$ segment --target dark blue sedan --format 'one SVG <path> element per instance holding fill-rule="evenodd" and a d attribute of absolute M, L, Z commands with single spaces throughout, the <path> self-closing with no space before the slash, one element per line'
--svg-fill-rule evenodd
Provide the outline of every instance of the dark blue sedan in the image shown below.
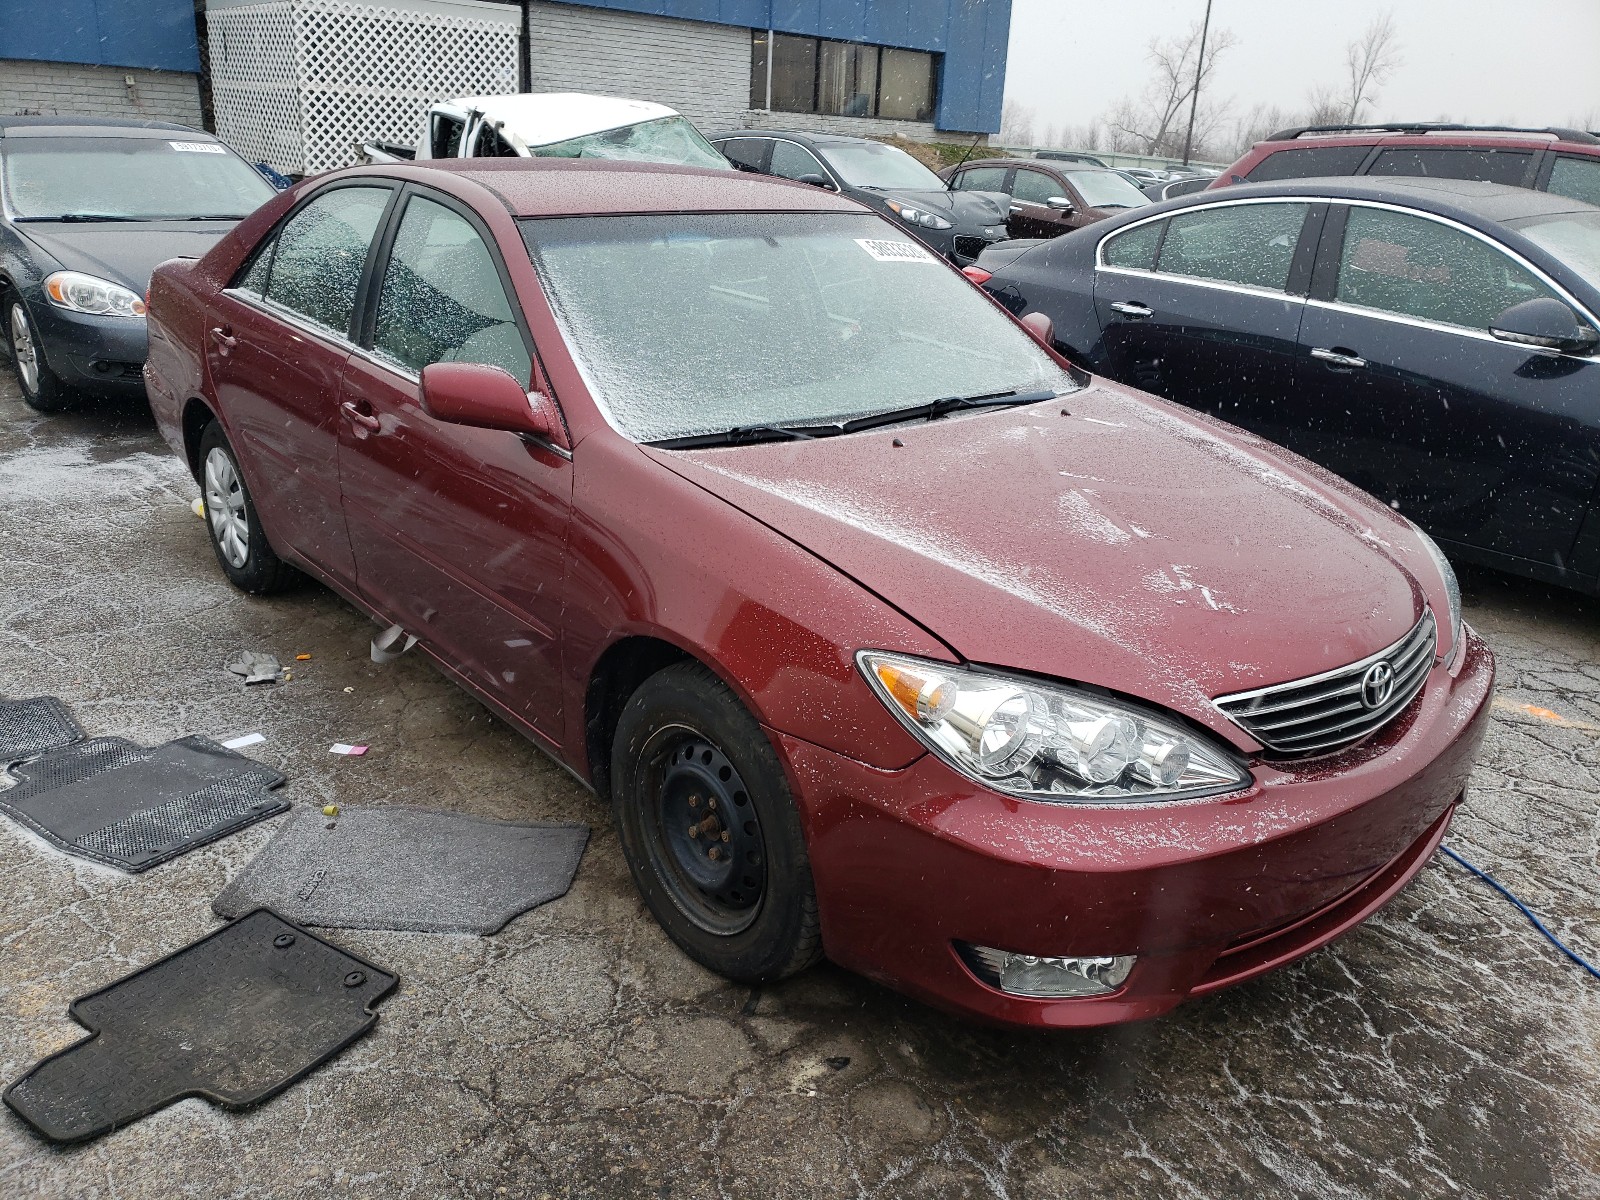
<path fill-rule="evenodd" d="M 154 266 L 170 257 L 200 257 L 235 224 L 276 192 L 258 171 L 211 135 L 176 124 L 100 118 L 0 116 L 0 324 L 26 403 L 41 411 L 62 411 L 83 395 L 142 394 L 146 339 L 144 295 Z"/>
<path fill-rule="evenodd" d="M 1048 242 L 1013 242 L 988 249 L 967 272 L 1012 312 L 1048 316 L 1057 348 L 1092 370 L 1223 418 L 1304 455 L 1383 499 L 1463 558 L 1594 593 L 1600 591 L 1600 208 L 1546 193 L 1459 179 L 1302 179 L 1210 191 L 1123 215 Z"/>

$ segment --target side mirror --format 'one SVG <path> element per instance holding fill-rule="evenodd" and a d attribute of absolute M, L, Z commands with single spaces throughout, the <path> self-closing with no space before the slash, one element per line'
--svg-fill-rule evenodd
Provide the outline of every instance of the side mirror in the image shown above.
<path fill-rule="evenodd" d="M 1581 353 L 1593 348 L 1600 340 L 1600 333 L 1581 323 L 1571 308 L 1553 297 L 1540 297 L 1511 306 L 1492 321 L 1489 332 L 1495 337 L 1510 343 L 1558 351 Z"/>
<path fill-rule="evenodd" d="M 1053 349 L 1054 338 L 1053 322 L 1048 316 L 1035 310 L 1021 317 L 1019 322 L 1046 348 Z"/>
<path fill-rule="evenodd" d="M 1065 213 L 1072 213 L 1075 209 L 1073 204 L 1069 198 L 1060 195 L 1048 197 L 1046 202 L 1047 206 L 1058 211 Z"/>
<path fill-rule="evenodd" d="M 833 183 L 824 175 L 817 173 L 808 173 L 798 176 L 796 181 L 823 188 L 830 191 L 835 190 Z"/>
<path fill-rule="evenodd" d="M 421 405 L 428 415 L 442 422 L 529 435 L 553 442 L 561 426 L 553 401 L 542 393 L 530 392 L 508 372 L 500 367 L 466 362 L 441 362 L 425 366 L 421 378 Z"/>

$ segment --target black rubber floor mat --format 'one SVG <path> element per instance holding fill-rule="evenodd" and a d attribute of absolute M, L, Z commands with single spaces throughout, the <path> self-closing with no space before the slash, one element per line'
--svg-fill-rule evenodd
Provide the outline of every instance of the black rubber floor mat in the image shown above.
<path fill-rule="evenodd" d="M 395 987 L 398 977 L 286 921 L 268 909 L 258 909 L 159 961 L 71 1004 L 69 1013 L 91 1036 L 41 1061 L 3 1092 L 4 1102 L 38 1132 L 53 1142 L 78 1142 L 99 1136 L 186 1097 L 200 1096 L 226 1109 L 240 1110 L 271 1098 L 367 1033 L 379 1019 L 371 1007 Z"/>
<path fill-rule="evenodd" d="M 0 766 L 67 746 L 83 739 L 84 733 L 63 703 L 54 697 L 37 697 L 31 699 L 8 701 L 0 700 Z"/>
<path fill-rule="evenodd" d="M 93 738 L 41 756 L 10 769 L 16 785 L 0 794 L 0 809 L 64 850 L 136 873 L 290 808 L 289 802 L 268 793 L 286 780 L 283 775 L 202 737 L 190 737 L 147 750 L 121 738 Z"/>
<path fill-rule="evenodd" d="M 265 905 L 307 926 L 492 934 L 519 914 L 564 895 L 571 885 L 589 834 L 587 826 L 509 823 L 460 814 L 392 806 L 345 808 L 334 821 L 304 806 L 214 901 L 213 911 L 228 918 Z"/>

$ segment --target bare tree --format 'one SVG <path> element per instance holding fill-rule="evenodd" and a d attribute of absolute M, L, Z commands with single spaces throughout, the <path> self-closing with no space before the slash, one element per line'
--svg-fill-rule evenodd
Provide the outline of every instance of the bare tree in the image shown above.
<path fill-rule="evenodd" d="M 1017 146 L 1028 146 L 1033 144 L 1036 113 L 1034 109 L 1014 100 L 1005 100 L 1003 104 L 1001 122 L 998 139 L 1002 144 Z"/>
<path fill-rule="evenodd" d="M 1168 39 L 1155 39 L 1150 43 L 1148 56 L 1154 67 L 1153 77 L 1138 101 L 1122 101 L 1106 120 L 1113 130 L 1119 130 L 1146 154 L 1177 154 L 1181 148 L 1181 114 L 1197 87 L 1204 91 L 1219 56 L 1238 42 L 1231 30 L 1213 30 L 1206 42 L 1203 63 L 1200 59 L 1201 24 L 1196 21 L 1184 34 Z M 1209 117 L 1213 126 L 1220 120 L 1223 106 L 1212 105 Z"/>
<path fill-rule="evenodd" d="M 1343 110 L 1336 120 L 1349 124 L 1355 123 L 1363 107 L 1375 99 L 1377 87 L 1385 82 L 1402 62 L 1391 10 L 1373 19 L 1359 38 L 1350 42 L 1346 48 L 1346 64 L 1347 72 L 1340 103 Z"/>

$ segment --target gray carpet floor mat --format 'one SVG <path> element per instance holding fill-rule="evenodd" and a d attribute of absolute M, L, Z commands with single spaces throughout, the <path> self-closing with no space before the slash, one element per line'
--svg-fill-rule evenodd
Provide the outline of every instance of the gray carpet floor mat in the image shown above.
<path fill-rule="evenodd" d="M 0 809 L 63 850 L 132 872 L 144 870 L 290 808 L 289 802 L 269 793 L 286 781 L 283 775 L 202 737 L 189 737 L 147 750 L 121 738 L 95 738 L 55 750 L 9 769 L 14 785 L 0 794 Z"/>
<path fill-rule="evenodd" d="M 54 1142 L 78 1142 L 102 1135 L 183 1098 L 197 1095 L 228 1109 L 242 1109 L 272 1097 L 367 1033 L 379 1020 L 371 1007 L 397 985 L 397 977 L 263 909 L 249 914 L 169 956 L 71 1004 L 69 1012 L 91 1035 L 40 1062 L 3 1092 L 4 1102 L 41 1135 Z M 150 1162 L 148 1168 L 159 1175 L 160 1163 Z"/>
<path fill-rule="evenodd" d="M 494 933 L 520 913 L 566 894 L 589 836 L 587 826 L 507 823 L 458 814 L 401 807 L 371 806 L 343 810 L 335 820 L 305 806 L 215 900 L 213 910 L 226 918 L 265 905 L 298 922 L 313 926 L 431 932 Z"/>
<path fill-rule="evenodd" d="M 84 733 L 64 704 L 53 696 L 10 701 L 0 700 L 0 767 L 83 740 Z"/>

